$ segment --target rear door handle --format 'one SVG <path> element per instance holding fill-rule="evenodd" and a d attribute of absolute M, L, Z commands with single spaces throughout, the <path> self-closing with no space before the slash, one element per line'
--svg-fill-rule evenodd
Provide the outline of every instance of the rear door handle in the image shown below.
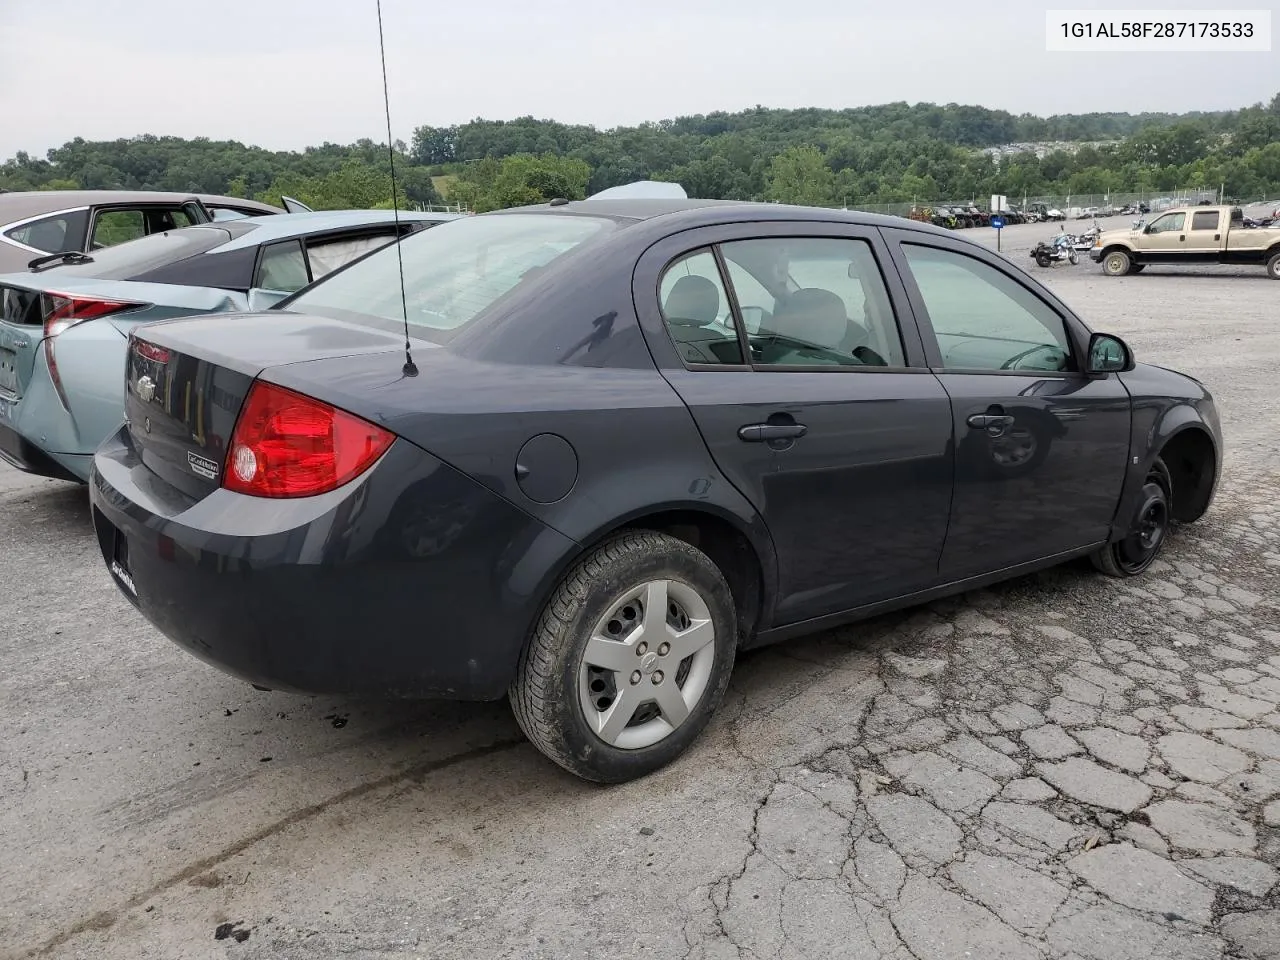
<path fill-rule="evenodd" d="M 780 424 L 760 423 L 747 425 L 739 429 L 738 434 L 741 440 L 748 442 L 764 442 L 802 438 L 807 432 L 807 426 L 803 424 Z"/>

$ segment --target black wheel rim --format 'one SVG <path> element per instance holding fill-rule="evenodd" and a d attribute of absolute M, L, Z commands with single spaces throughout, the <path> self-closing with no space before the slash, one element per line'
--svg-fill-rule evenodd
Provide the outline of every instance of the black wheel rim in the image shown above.
<path fill-rule="evenodd" d="M 1155 480 L 1149 480 L 1143 489 L 1143 498 L 1128 535 L 1116 545 L 1116 558 L 1119 565 L 1125 572 L 1134 573 L 1141 571 L 1151 564 L 1160 550 L 1168 530 L 1169 522 L 1168 501 L 1164 490 Z"/>

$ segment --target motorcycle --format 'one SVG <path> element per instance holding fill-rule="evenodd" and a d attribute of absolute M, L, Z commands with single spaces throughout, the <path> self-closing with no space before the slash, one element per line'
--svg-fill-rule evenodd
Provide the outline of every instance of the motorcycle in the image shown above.
<path fill-rule="evenodd" d="M 1063 231 L 1050 241 L 1040 241 L 1030 254 L 1040 268 L 1049 268 L 1056 262 L 1066 261 L 1073 265 L 1079 264 L 1079 256 L 1072 242 L 1072 238 Z"/>
<path fill-rule="evenodd" d="M 1074 235 L 1068 235 L 1073 250 L 1086 252 L 1094 246 L 1097 238 L 1100 234 L 1103 231 L 1095 218 L 1091 227 L 1082 234 Z"/>

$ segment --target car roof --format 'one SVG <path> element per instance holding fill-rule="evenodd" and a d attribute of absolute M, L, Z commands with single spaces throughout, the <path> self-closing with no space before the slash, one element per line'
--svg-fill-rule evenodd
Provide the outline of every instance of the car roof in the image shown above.
<path fill-rule="evenodd" d="M 908 230 L 944 236 L 955 236 L 953 231 L 900 217 L 844 209 L 743 201 L 699 199 L 649 199 L 587 200 L 534 205 L 491 212 L 480 216 L 495 216 L 523 213 L 565 214 L 607 217 L 623 224 L 661 221 L 673 231 L 728 222 L 759 221 L 800 221 L 845 223 L 852 225 Z"/>
<path fill-rule="evenodd" d="M 49 191 L 26 191 L 0 194 L 0 224 L 46 213 L 92 205 L 122 203 L 179 203 L 198 198 L 199 194 L 128 190 L 53 190 Z"/>
<path fill-rule="evenodd" d="M 185 228 L 191 230 L 213 227 L 230 233 L 233 238 L 208 252 L 224 252 L 248 246 L 256 246 L 276 240 L 361 226 L 373 226 L 395 223 L 397 216 L 393 210 L 341 210 L 337 211 L 320 211 L 266 215 Z M 399 211 L 398 218 L 401 222 L 433 222 L 440 223 L 459 218 L 462 214 L 410 211 Z"/>

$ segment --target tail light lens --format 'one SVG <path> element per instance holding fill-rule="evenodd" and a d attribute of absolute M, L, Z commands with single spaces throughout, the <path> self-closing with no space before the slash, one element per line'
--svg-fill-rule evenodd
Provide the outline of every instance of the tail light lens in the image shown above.
<path fill-rule="evenodd" d="M 86 297 L 61 293 L 46 292 L 40 297 L 44 332 L 46 338 L 54 337 L 78 323 L 142 306 L 141 303 L 100 298 Z"/>
<path fill-rule="evenodd" d="M 361 475 L 392 445 L 395 435 L 374 424 L 316 399 L 258 380 L 251 387 L 233 432 L 223 476 L 223 487 L 236 492 L 268 498 L 290 498 L 312 496 L 331 491 Z"/>
<path fill-rule="evenodd" d="M 68 294 L 46 292 L 41 294 L 40 302 L 46 362 L 55 391 L 64 409 L 69 410 L 69 401 L 60 378 L 54 347 L 54 338 L 76 324 L 99 317 L 138 307 L 144 304 L 134 302 L 77 296 Z"/>

